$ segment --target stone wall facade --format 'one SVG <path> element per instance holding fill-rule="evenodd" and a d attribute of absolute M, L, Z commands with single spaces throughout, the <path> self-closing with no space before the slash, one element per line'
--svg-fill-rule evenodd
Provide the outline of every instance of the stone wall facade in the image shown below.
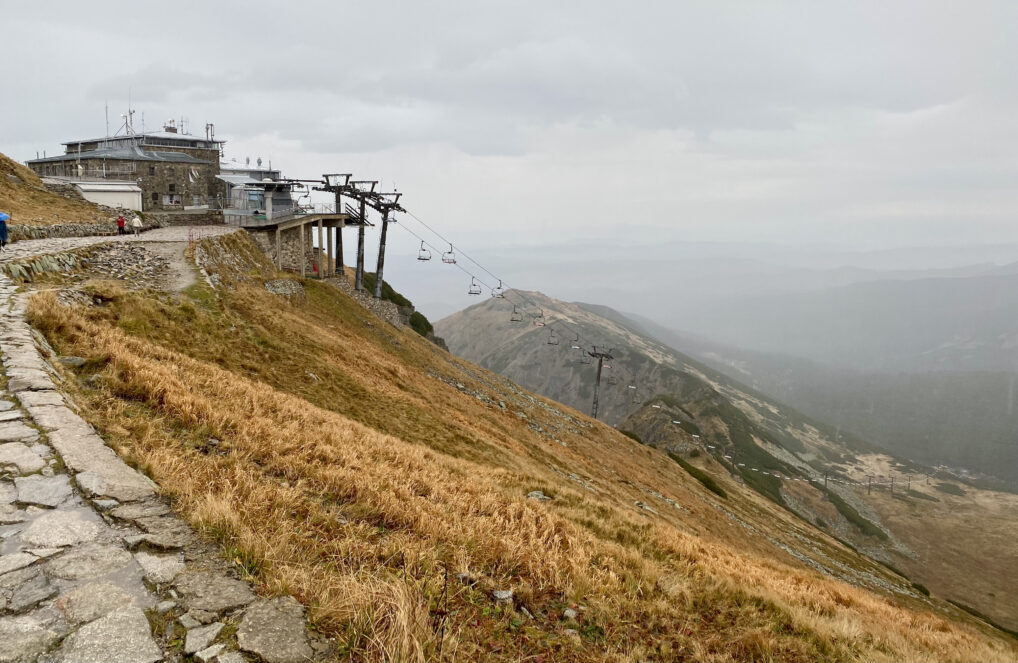
<path fill-rule="evenodd" d="M 154 212 L 143 213 L 146 224 L 150 222 L 158 227 L 179 226 L 191 226 L 224 225 L 224 214 L 218 210 L 203 210 L 198 211 Z"/>
<path fill-rule="evenodd" d="M 101 223 L 69 223 L 46 226 L 33 226 L 14 224 L 8 226 L 8 238 L 10 242 L 33 239 L 100 236 L 117 234 L 117 226 L 114 215 L 110 221 Z M 166 223 L 158 219 L 150 219 L 146 214 L 144 230 L 151 230 L 157 228 L 166 227 Z M 130 223 L 130 216 L 125 213 L 125 219 Z"/>
<path fill-rule="evenodd" d="M 300 273 L 300 226 L 282 231 L 280 236 L 281 270 Z M 275 263 L 276 259 L 276 251 L 275 230 L 249 230 L 248 233 L 259 248 Z M 312 247 L 311 241 L 312 235 L 311 225 L 304 227 L 306 234 L 304 241 L 304 253 L 303 257 L 306 274 L 314 277 L 317 273 L 316 268 L 319 264 L 318 250 Z"/>

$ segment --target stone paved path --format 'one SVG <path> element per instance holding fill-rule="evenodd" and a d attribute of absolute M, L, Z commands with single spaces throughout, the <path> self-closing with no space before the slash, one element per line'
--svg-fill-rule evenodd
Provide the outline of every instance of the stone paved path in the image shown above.
<path fill-rule="evenodd" d="M 60 376 L 53 366 L 53 350 L 24 320 L 27 298 L 9 278 L 0 274 L 0 349 L 8 385 L 0 391 L 0 663 L 95 663 L 105 661 L 125 663 L 190 660 L 225 663 L 259 660 L 282 663 L 317 660 L 327 655 L 327 646 L 308 637 L 302 605 L 289 598 L 259 599 L 248 584 L 231 576 L 227 564 L 195 538 L 189 527 L 173 515 L 153 482 L 128 466 L 78 414 L 59 389 Z M 109 242 L 187 242 L 189 228 L 164 228 L 140 236 L 68 238 L 20 241 L 0 254 L 0 263 Z M 234 231 L 224 227 L 203 227 L 205 237 Z"/>

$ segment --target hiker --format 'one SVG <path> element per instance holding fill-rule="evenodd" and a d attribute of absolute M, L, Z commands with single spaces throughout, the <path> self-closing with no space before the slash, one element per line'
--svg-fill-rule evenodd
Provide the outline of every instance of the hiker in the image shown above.
<path fill-rule="evenodd" d="M 135 215 L 132 220 L 131 225 L 135 236 L 139 235 L 140 231 L 142 228 L 142 222 L 139 216 Z"/>
<path fill-rule="evenodd" d="M 122 214 L 118 216 L 117 221 L 118 235 L 125 235 L 125 219 Z"/>
<path fill-rule="evenodd" d="M 4 251 L 8 240 L 8 232 L 7 221 L 11 218 L 9 214 L 0 211 L 0 251 Z"/>

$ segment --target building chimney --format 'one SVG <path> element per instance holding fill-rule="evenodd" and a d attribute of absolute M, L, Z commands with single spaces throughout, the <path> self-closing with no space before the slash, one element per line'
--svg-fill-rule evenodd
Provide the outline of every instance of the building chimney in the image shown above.
<path fill-rule="evenodd" d="M 176 125 L 175 120 L 169 119 L 164 126 L 164 131 L 168 133 L 177 133 L 177 129 Z"/>

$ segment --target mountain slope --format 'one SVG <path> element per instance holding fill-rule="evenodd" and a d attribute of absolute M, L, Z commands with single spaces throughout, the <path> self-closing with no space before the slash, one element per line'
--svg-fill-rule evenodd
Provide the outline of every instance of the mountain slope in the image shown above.
<path fill-rule="evenodd" d="M 654 340 L 641 325 L 605 307 L 562 303 L 532 292 L 517 296 L 543 309 L 547 319 L 558 319 L 578 330 L 585 340 L 619 348 L 613 367 L 635 383 L 638 398 L 631 398 L 626 384 L 602 385 L 605 419 L 646 443 L 680 456 L 716 480 L 741 482 L 869 554 L 906 571 L 938 592 L 976 606 L 1012 628 L 1018 628 L 1018 580 L 1010 570 L 1018 560 L 1006 537 L 1018 535 L 1018 520 L 1012 516 L 1018 497 L 965 487 L 945 476 L 926 484 L 926 469 L 888 455 L 857 437 L 809 418 Z M 572 351 L 545 344 L 546 330 L 507 322 L 511 304 L 492 299 L 435 323 L 452 350 L 545 395 L 578 407 L 589 407 L 594 377 L 590 366 L 579 365 Z M 962 570 L 981 563 L 988 573 L 972 579 Z M 962 498 L 938 491 L 939 483 L 969 492 Z M 953 534 L 959 528 L 972 530 L 963 541 Z M 898 492 L 892 496 L 892 476 L 898 483 Z"/>
<path fill-rule="evenodd" d="M 56 296 L 57 276 L 30 303 L 29 317 L 61 354 L 82 357 L 79 368 L 62 368 L 65 383 L 86 416 L 119 452 L 148 472 L 173 499 L 174 508 L 234 560 L 239 572 L 252 574 L 264 593 L 291 593 L 308 606 L 318 628 L 337 640 L 336 660 L 401 661 L 865 660 L 1014 660 L 1016 643 L 963 611 L 919 592 L 905 579 L 825 535 L 742 486 L 726 481 L 727 498 L 718 498 L 664 454 L 446 353 L 411 330 L 390 328 L 329 282 L 283 282 L 249 239 L 238 233 L 198 244 L 209 279 L 177 295 L 127 290 L 123 283 L 90 282 L 81 293 Z M 552 500 L 527 499 L 538 490 Z"/>
<path fill-rule="evenodd" d="M 0 153 L 0 210 L 11 215 L 12 220 L 7 223 L 27 225 L 50 225 L 60 223 L 83 223 L 108 220 L 110 215 L 97 206 L 82 199 L 76 199 L 62 196 L 47 189 L 40 178 L 31 170 Z"/>

